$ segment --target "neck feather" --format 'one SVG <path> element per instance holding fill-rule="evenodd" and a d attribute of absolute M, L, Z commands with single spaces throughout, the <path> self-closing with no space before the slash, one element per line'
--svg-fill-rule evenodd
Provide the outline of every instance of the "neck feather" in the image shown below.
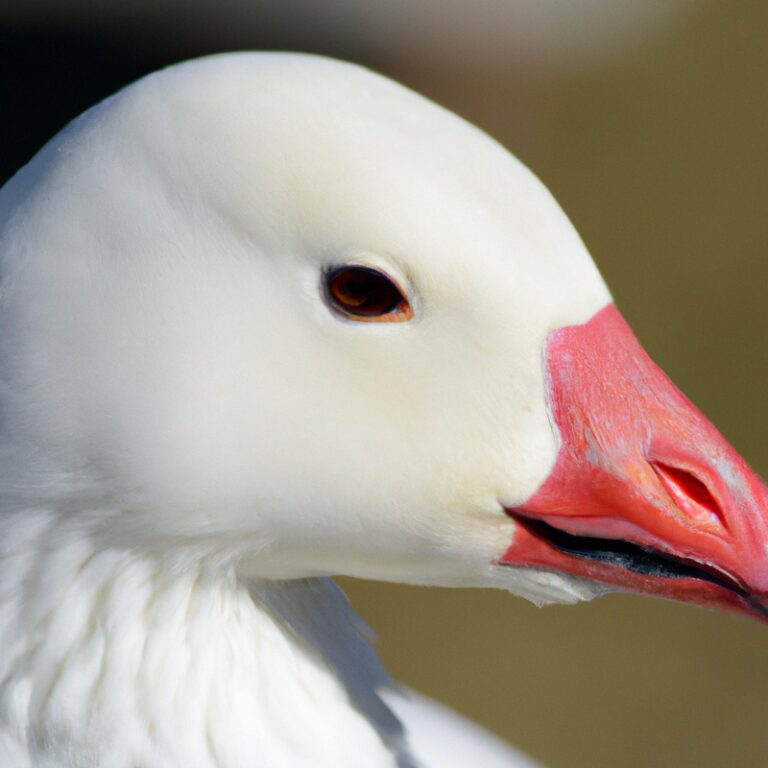
<path fill-rule="evenodd" d="M 413 766 L 400 723 L 382 701 L 377 691 L 390 684 L 346 599 L 329 579 L 313 579 L 294 582 L 242 582 L 231 562 L 212 556 L 181 558 L 96 546 L 84 527 L 44 512 L 29 510 L 0 518 L 0 745 L 0 763 L 8 768 L 27 766 L 142 768 L 279 768 L 300 765 L 335 768 L 359 765 L 362 754 L 368 767 Z"/>

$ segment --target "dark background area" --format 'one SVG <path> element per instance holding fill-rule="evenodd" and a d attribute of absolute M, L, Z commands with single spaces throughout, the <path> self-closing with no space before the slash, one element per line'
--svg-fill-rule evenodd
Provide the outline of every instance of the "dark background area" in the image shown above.
<path fill-rule="evenodd" d="M 549 13 L 533 13 L 534 0 L 469 4 L 447 3 L 302 2 L 103 4 L 84 1 L 0 5 L 0 182 L 5 180 L 69 119 L 119 87 L 156 68 L 192 56 L 235 48 L 312 50 L 356 60 L 391 75 L 476 122 L 507 145 L 543 178 L 579 228 L 623 311 L 652 355 L 764 476 L 768 471 L 768 408 L 764 402 L 768 359 L 766 287 L 768 280 L 768 3 L 752 0 L 543 2 Z M 768 627 L 727 615 L 625 595 L 574 608 L 536 609 L 506 594 L 485 591 L 421 589 L 344 580 L 354 604 L 379 633 L 381 654 L 395 677 L 463 711 L 554 768 L 721 768 L 768 766 Z"/>

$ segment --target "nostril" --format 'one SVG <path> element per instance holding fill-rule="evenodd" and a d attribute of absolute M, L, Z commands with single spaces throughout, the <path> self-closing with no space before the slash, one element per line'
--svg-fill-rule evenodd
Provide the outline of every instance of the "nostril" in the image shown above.
<path fill-rule="evenodd" d="M 649 462 L 665 489 L 682 513 L 693 522 L 715 524 L 723 527 L 727 527 L 726 517 L 721 507 L 704 482 L 687 470 L 657 461 Z"/>

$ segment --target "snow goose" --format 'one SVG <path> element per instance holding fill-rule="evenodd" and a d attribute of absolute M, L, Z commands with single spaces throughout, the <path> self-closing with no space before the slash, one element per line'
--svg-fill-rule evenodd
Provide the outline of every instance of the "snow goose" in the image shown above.
<path fill-rule="evenodd" d="M 427 584 L 499 587 L 540 603 L 580 601 L 618 587 L 764 616 L 767 581 L 765 489 L 746 464 L 645 355 L 621 317 L 578 236 L 544 187 L 504 149 L 467 123 L 402 87 L 355 66 L 303 55 L 237 53 L 188 63 L 151 75 L 86 113 L 59 134 L 0 191 L 0 762 L 9 768 L 244 768 L 466 765 L 473 750 L 484 765 L 513 765 L 517 757 L 428 704 L 396 703 L 352 612 L 327 577 L 336 574 Z"/>

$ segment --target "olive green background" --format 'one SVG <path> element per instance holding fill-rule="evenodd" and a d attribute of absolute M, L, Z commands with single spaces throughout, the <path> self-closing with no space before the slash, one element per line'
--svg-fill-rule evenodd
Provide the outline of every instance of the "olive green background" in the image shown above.
<path fill-rule="evenodd" d="M 766 285 L 768 277 L 768 1 L 697 0 L 662 30 L 588 65 L 568 67 L 427 57 L 422 51 L 382 46 L 375 50 L 326 40 L 315 48 L 367 63 L 396 77 L 479 124 L 518 154 L 550 187 L 580 231 L 612 289 L 617 302 L 652 355 L 762 474 L 768 473 L 768 404 L 764 401 L 768 361 Z M 379 634 L 382 658 L 396 678 L 461 710 L 554 768 L 751 768 L 768 765 L 768 625 L 640 597 L 612 596 L 588 605 L 537 609 L 507 594 L 478 590 L 438 590 L 344 580 L 343 584 L 358 609 Z M 0 20 L 0 181 L 67 120 L 115 88 L 165 63 L 229 46 L 201 35 L 180 39 L 177 19 L 144 31 L 121 20 L 110 24 L 102 4 L 99 19 L 65 21 L 64 3 L 55 20 Z M 279 28 L 239 36 L 231 47 L 312 48 L 311 39 Z"/>

